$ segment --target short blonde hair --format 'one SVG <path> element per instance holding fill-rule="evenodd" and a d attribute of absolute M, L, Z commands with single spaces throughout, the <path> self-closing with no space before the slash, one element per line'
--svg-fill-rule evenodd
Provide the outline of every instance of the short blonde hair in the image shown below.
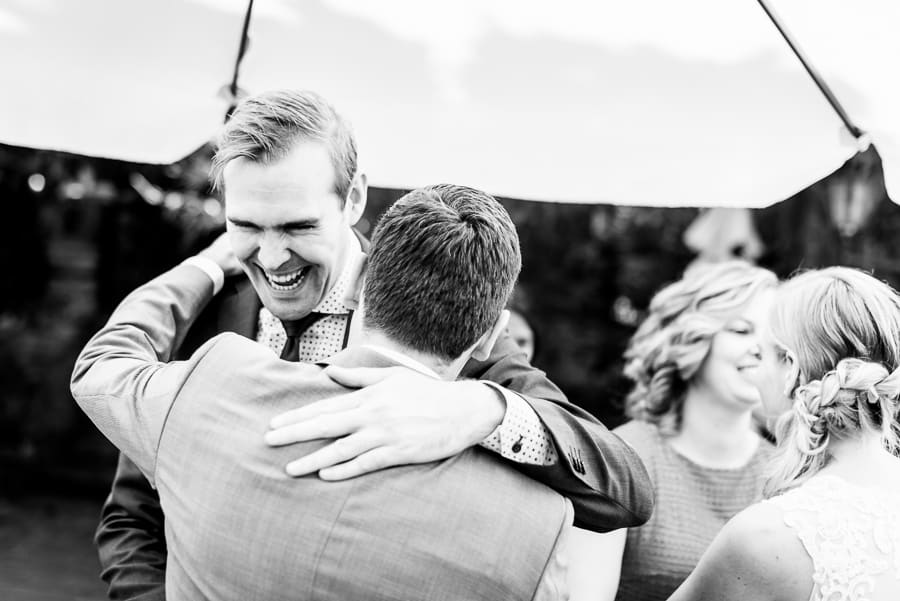
<path fill-rule="evenodd" d="M 324 144 L 328 150 L 334 170 L 334 191 L 344 205 L 358 170 L 357 144 L 351 126 L 323 97 L 311 91 L 283 89 L 264 92 L 247 98 L 240 102 L 218 136 L 217 149 L 211 169 L 210 178 L 216 190 L 224 189 L 224 169 L 229 162 L 237 158 L 245 158 L 251 161 L 266 164 L 278 161 L 286 156 L 301 142 L 312 141 Z"/>
<path fill-rule="evenodd" d="M 755 297 L 761 290 L 772 288 L 778 283 L 774 273 L 746 262 L 734 260 L 719 263 L 699 265 L 687 271 L 682 279 L 663 288 L 651 300 L 648 315 L 633 336 L 625 353 L 625 375 L 635 383 L 626 400 L 626 414 L 632 418 L 654 423 L 667 430 L 676 430 L 680 427 L 681 411 L 687 386 L 708 354 L 713 337 L 733 315 Z"/>
<path fill-rule="evenodd" d="M 829 442 L 834 439 L 854 437 L 866 432 L 879 432 L 886 448 L 896 453 L 900 448 L 897 420 L 900 388 L 900 295 L 887 284 L 861 271 L 844 266 L 807 271 L 792 278 L 779 290 L 772 312 L 771 330 L 783 351 L 792 355 L 800 371 L 800 384 L 792 392 L 793 408 L 778 419 L 775 430 L 779 446 L 771 463 L 771 474 L 765 490 L 769 496 L 801 484 L 827 464 Z"/>

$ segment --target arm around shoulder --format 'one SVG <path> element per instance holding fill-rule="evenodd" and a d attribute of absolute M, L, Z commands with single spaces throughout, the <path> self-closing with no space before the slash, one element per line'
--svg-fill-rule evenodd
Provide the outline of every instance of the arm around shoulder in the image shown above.
<path fill-rule="evenodd" d="M 574 505 L 576 526 L 589 530 L 603 532 L 644 524 L 652 512 L 654 496 L 652 486 L 645 467 L 633 449 L 586 411 L 568 402 L 560 389 L 548 379 L 545 373 L 529 364 L 509 335 L 500 337 L 487 361 L 481 362 L 469 361 L 462 376 L 490 380 L 522 396 L 534 411 L 550 435 L 558 458 L 553 465 L 512 464 L 520 471 L 568 497 Z"/>

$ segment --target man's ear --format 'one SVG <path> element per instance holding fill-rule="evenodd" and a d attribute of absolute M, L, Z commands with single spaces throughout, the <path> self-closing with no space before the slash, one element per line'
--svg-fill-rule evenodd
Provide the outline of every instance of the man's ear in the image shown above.
<path fill-rule="evenodd" d="M 345 209 L 349 222 L 351 226 L 356 224 L 362 216 L 365 210 L 367 202 L 367 176 L 360 172 L 354 178 L 345 205 Z"/>
<path fill-rule="evenodd" d="M 505 332 L 509 323 L 510 314 L 508 310 L 503 310 L 491 330 L 484 334 L 471 353 L 471 357 L 479 361 L 484 361 L 488 359 L 499 336 Z"/>

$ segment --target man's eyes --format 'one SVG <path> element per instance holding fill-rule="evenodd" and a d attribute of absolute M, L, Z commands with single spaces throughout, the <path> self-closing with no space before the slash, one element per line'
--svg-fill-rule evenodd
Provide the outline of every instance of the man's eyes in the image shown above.
<path fill-rule="evenodd" d="M 278 229 L 288 234 L 293 234 L 312 231 L 316 229 L 316 224 L 299 224 L 295 225 L 289 225 Z M 255 233 L 264 231 L 262 227 L 248 223 L 232 223 L 234 228 L 245 232 L 253 232 Z"/>
<path fill-rule="evenodd" d="M 245 222 L 229 221 L 232 228 L 244 231 L 258 231 L 261 229 L 253 223 Z"/>

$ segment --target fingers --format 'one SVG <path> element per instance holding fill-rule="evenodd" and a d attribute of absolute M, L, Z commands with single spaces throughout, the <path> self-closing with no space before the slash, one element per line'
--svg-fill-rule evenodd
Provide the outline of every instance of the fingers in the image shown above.
<path fill-rule="evenodd" d="M 331 365 L 326 368 L 325 372 L 331 379 L 345 387 L 354 388 L 363 388 L 380 382 L 394 375 L 405 373 L 409 370 L 400 367 L 380 368 L 350 368 Z"/>
<path fill-rule="evenodd" d="M 275 416 L 270 422 L 270 428 L 275 429 L 309 419 L 328 414 L 351 410 L 357 408 L 360 404 L 356 393 L 348 393 L 314 402 L 302 407 Z"/>
<path fill-rule="evenodd" d="M 350 460 L 352 460 L 376 447 L 380 442 L 377 435 L 371 432 L 358 432 L 337 440 L 310 454 L 287 464 L 286 471 L 291 476 L 301 476 L 313 473 Z"/>
<path fill-rule="evenodd" d="M 213 243 L 212 243 L 198 254 L 214 261 L 223 271 L 227 275 L 233 275 L 241 271 L 241 267 L 233 250 L 228 232 L 226 231 L 219 235 Z"/>
<path fill-rule="evenodd" d="M 364 422 L 363 412 L 360 408 L 336 413 L 320 415 L 312 418 L 285 425 L 269 431 L 265 434 L 265 442 L 271 446 L 281 446 L 301 442 L 327 438 L 339 438 L 355 432 Z"/>
<path fill-rule="evenodd" d="M 362 454 L 353 460 L 320 470 L 319 475 L 320 479 L 332 481 L 344 480 L 390 467 L 407 463 L 395 450 L 389 447 L 378 447 Z"/>

